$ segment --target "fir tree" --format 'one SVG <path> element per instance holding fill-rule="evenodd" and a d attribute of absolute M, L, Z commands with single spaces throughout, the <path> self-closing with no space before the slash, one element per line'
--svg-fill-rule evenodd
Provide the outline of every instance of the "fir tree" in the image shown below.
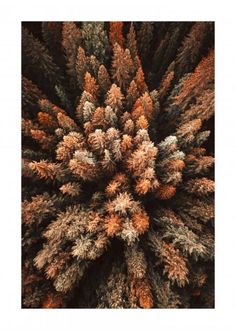
<path fill-rule="evenodd" d="M 124 43 L 122 30 L 123 26 L 123 22 L 110 22 L 109 36 L 109 40 L 112 45 L 115 45 L 113 44 L 118 43 L 122 48 Z"/>
<path fill-rule="evenodd" d="M 110 48 L 107 35 L 107 31 L 104 28 L 104 23 L 102 22 L 83 22 L 82 27 L 82 33 L 84 41 L 86 54 L 89 55 L 94 55 L 101 63 L 105 63 L 107 59 L 110 52 Z"/>
<path fill-rule="evenodd" d="M 114 53 L 113 57 L 112 66 L 112 76 L 114 80 L 120 88 L 125 89 L 132 78 L 132 74 L 134 70 L 133 62 L 131 56 L 130 51 L 127 49 L 124 50 L 118 43 L 115 43 L 113 49 L 113 53 Z"/>

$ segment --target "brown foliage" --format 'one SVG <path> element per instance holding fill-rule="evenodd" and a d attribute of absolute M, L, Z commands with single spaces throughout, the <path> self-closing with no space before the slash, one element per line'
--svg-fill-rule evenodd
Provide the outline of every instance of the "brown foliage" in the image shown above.
<path fill-rule="evenodd" d="M 132 80 L 127 91 L 126 102 L 127 105 L 129 109 L 131 109 L 134 103 L 140 95 L 138 90 L 136 82 L 133 80 Z"/>
<path fill-rule="evenodd" d="M 119 86 L 120 88 L 125 89 L 130 82 L 132 78 L 132 74 L 134 70 L 134 67 L 130 52 L 128 49 L 123 50 L 121 46 L 117 43 L 115 43 L 113 48 L 114 54 L 112 64 L 112 76 L 115 81 Z"/>
<path fill-rule="evenodd" d="M 141 116 L 144 115 L 149 121 L 152 117 L 153 113 L 153 102 L 150 96 L 146 91 L 144 94 L 137 99 L 133 107 L 131 114 L 133 119 L 136 120 Z"/>
<path fill-rule="evenodd" d="M 58 294 L 48 294 L 47 298 L 43 301 L 42 306 L 42 308 L 61 308 L 63 304 L 62 299 Z"/>
<path fill-rule="evenodd" d="M 77 81 L 81 89 L 82 89 L 84 82 L 84 78 L 87 68 L 87 60 L 84 49 L 81 47 L 79 47 L 77 51 L 76 67 Z"/>
<path fill-rule="evenodd" d="M 175 194 L 176 192 L 176 188 L 174 186 L 167 184 L 165 185 L 160 185 L 157 190 L 155 194 L 155 195 L 158 199 L 165 200 L 172 198 Z"/>
<path fill-rule="evenodd" d="M 62 113 L 58 113 L 57 118 L 59 126 L 64 129 L 71 131 L 77 130 L 78 128 L 78 127 L 74 120 L 68 116 Z"/>
<path fill-rule="evenodd" d="M 165 97 L 171 85 L 171 83 L 174 77 L 174 71 L 170 71 L 166 76 L 164 76 L 162 81 L 160 85 L 159 92 L 159 97 L 160 101 Z"/>
<path fill-rule="evenodd" d="M 59 113 L 66 115 L 66 112 L 64 110 L 50 102 L 49 100 L 45 99 L 40 99 L 39 101 L 39 105 L 42 111 L 47 112 L 50 114 L 55 116 L 55 119 Z"/>
<path fill-rule="evenodd" d="M 122 31 L 123 27 L 123 22 L 110 22 L 109 25 L 110 29 L 109 34 L 109 39 L 111 44 L 114 45 L 116 43 L 118 43 L 122 48 L 124 43 Z"/>
<path fill-rule="evenodd" d="M 146 93 L 144 92 L 148 91 L 148 89 L 147 85 L 145 81 L 144 73 L 142 67 L 139 67 L 134 78 L 134 80 L 137 86 L 139 93 L 141 94 Z"/>
<path fill-rule="evenodd" d="M 89 93 L 85 91 L 83 91 L 82 95 L 78 104 L 76 108 L 76 117 L 80 120 L 82 121 L 83 119 L 83 109 L 86 101 L 93 103 L 95 106 L 96 102 L 96 98 Z"/>
<path fill-rule="evenodd" d="M 124 96 L 121 91 L 121 90 L 116 84 L 112 84 L 111 88 L 110 89 L 107 94 L 106 100 L 105 101 L 106 105 L 110 106 L 115 112 L 116 113 L 120 113 L 123 108 L 123 104 Z"/>
<path fill-rule="evenodd" d="M 37 116 L 38 116 L 38 120 L 43 129 L 49 129 L 47 128 L 51 129 L 59 127 L 58 126 L 57 122 L 56 121 L 51 115 L 45 112 L 39 112 Z"/>
<path fill-rule="evenodd" d="M 167 273 L 169 279 L 170 279 L 177 282 L 179 286 L 184 286 L 188 281 L 187 277 L 188 273 L 188 270 L 186 264 L 186 258 L 180 255 L 180 254 L 179 250 L 174 249 L 172 245 L 173 244 L 168 244 L 164 242 L 163 243 L 163 247 L 162 256 L 164 259 L 165 264 L 166 264 L 164 268 L 164 273 Z"/>
<path fill-rule="evenodd" d="M 70 182 L 65 184 L 60 187 L 60 190 L 63 194 L 67 194 L 73 197 L 74 196 L 78 196 L 80 194 L 81 190 L 79 183 L 75 182 Z"/>
<path fill-rule="evenodd" d="M 136 294 L 138 298 L 140 306 L 141 307 L 147 309 L 149 309 L 153 307 L 153 299 L 151 291 L 151 287 L 148 280 L 146 278 L 145 280 L 141 279 L 143 280 L 138 280 L 136 284 Z"/>
<path fill-rule="evenodd" d="M 104 227 L 108 236 L 111 237 L 112 237 L 120 231 L 121 227 L 121 218 L 116 214 L 112 214 L 108 216 L 107 216 Z"/>
<path fill-rule="evenodd" d="M 41 145 L 42 149 L 48 150 L 53 146 L 55 141 L 55 137 L 51 135 L 48 134 L 42 130 L 36 129 L 31 129 L 31 135 L 33 139 L 34 139 Z"/>
<path fill-rule="evenodd" d="M 98 96 L 99 92 L 99 87 L 96 82 L 96 79 L 93 77 L 92 77 L 90 73 L 86 72 L 84 79 L 84 91 L 85 91 L 90 94 L 91 94 L 93 98 L 96 98 Z"/>
<path fill-rule="evenodd" d="M 101 90 L 105 93 L 106 93 L 111 85 L 110 77 L 107 71 L 107 70 L 104 65 L 100 65 L 98 72 L 98 83 L 100 87 Z"/>
<path fill-rule="evenodd" d="M 152 184 L 151 184 L 150 180 L 146 179 L 140 179 L 137 183 L 135 187 L 135 191 L 140 195 L 144 195 L 152 188 Z"/>
<path fill-rule="evenodd" d="M 181 89 L 177 96 L 175 98 L 175 104 L 179 105 L 183 103 L 184 102 L 188 102 L 188 99 L 199 96 L 208 86 L 212 86 L 214 82 L 214 51 L 210 50 L 207 56 L 203 58 L 195 69 L 193 73 L 185 80 L 184 81 Z"/>
<path fill-rule="evenodd" d="M 139 234 L 143 234 L 149 227 L 149 218 L 146 212 L 142 210 L 141 212 L 135 213 L 132 216 L 132 222 L 134 227 L 138 232 Z"/>
<path fill-rule="evenodd" d="M 135 29 L 133 23 L 131 23 L 129 31 L 127 35 L 127 47 L 130 51 L 133 61 L 138 54 L 137 45 Z"/>
<path fill-rule="evenodd" d="M 33 196 L 31 201 L 24 201 L 22 204 L 22 219 L 23 223 L 27 225 L 31 225 L 33 223 L 39 224 L 52 212 L 54 212 L 53 203 L 53 201 L 49 199 L 49 196 L 45 195 L 38 195 L 34 197 Z"/>
<path fill-rule="evenodd" d="M 37 175 L 41 178 L 47 179 L 51 179 L 51 180 L 55 179 L 58 173 L 57 173 L 59 168 L 59 164 L 53 163 L 47 162 L 49 161 L 42 161 L 44 160 L 37 162 L 36 161 L 29 163 L 29 167 L 34 171 L 35 171 Z"/>
<path fill-rule="evenodd" d="M 105 120 L 105 109 L 102 107 L 98 107 L 95 111 L 92 118 L 92 124 L 94 128 L 105 128 L 106 123 Z"/>
<path fill-rule="evenodd" d="M 145 129 L 147 130 L 149 125 L 148 122 L 148 121 L 144 115 L 141 115 L 136 122 L 136 124 L 137 130 L 141 129 Z"/>
<path fill-rule="evenodd" d="M 215 186 L 215 185 L 214 181 L 206 178 L 198 178 L 196 179 L 192 179 L 186 182 L 185 186 L 184 184 L 184 189 L 189 192 L 201 196 L 203 196 L 211 193 L 214 192 Z"/>
<path fill-rule="evenodd" d="M 67 135 L 65 135 L 64 134 L 63 139 L 57 146 L 56 153 L 56 157 L 58 160 L 67 161 L 71 158 L 75 150 L 80 148 L 84 148 L 85 146 L 85 142 L 84 138 L 81 133 L 75 132 L 71 132 Z"/>

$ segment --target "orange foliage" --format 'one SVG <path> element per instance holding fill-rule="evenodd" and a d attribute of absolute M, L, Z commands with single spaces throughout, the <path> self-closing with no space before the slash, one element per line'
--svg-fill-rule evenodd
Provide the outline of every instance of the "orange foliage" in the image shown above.
<path fill-rule="evenodd" d="M 136 101 L 140 94 L 139 93 L 136 82 L 133 80 L 132 80 L 129 87 L 127 91 L 127 94 L 126 99 L 127 105 L 130 109 L 132 107 L 135 101 Z"/>
<path fill-rule="evenodd" d="M 132 119 L 128 119 L 125 123 L 124 125 L 123 132 L 128 135 L 131 135 L 131 137 L 134 133 L 135 126 L 133 121 Z"/>
<path fill-rule="evenodd" d="M 116 84 L 112 84 L 112 85 L 109 91 L 108 90 L 106 101 L 105 100 L 106 105 L 110 106 L 115 112 L 117 112 L 122 109 L 123 106 L 122 101 L 123 103 L 124 96 L 121 91 L 121 90 Z"/>
<path fill-rule="evenodd" d="M 208 194 L 214 192 L 215 186 L 215 185 L 214 181 L 203 177 L 203 178 L 192 179 L 188 181 L 184 187 L 185 190 L 191 193 L 193 193 L 200 196 L 203 196 Z"/>
<path fill-rule="evenodd" d="M 61 113 L 66 115 L 66 112 L 62 109 L 52 103 L 46 99 L 42 99 L 39 101 L 39 105 L 42 110 L 42 111 L 47 112 L 49 112 L 54 115 L 57 116 L 58 113 Z"/>
<path fill-rule="evenodd" d="M 168 170 L 173 171 L 179 171 L 183 170 L 183 169 L 185 166 L 185 164 L 183 160 L 177 159 L 171 159 L 167 164 Z"/>
<path fill-rule="evenodd" d="M 206 149 L 201 147 L 198 147 L 191 149 L 190 152 L 192 155 L 197 156 L 201 156 L 205 155 L 206 151 Z"/>
<path fill-rule="evenodd" d="M 49 114 L 45 112 L 39 112 L 37 116 L 38 116 L 38 120 L 42 127 L 45 128 L 56 128 L 58 127 L 57 123 L 53 117 Z"/>
<path fill-rule="evenodd" d="M 143 211 L 137 212 L 139 213 L 134 213 L 132 217 L 132 222 L 134 227 L 137 231 L 139 234 L 143 234 L 149 227 L 149 218 L 146 212 L 142 210 Z"/>
<path fill-rule="evenodd" d="M 87 64 L 86 61 L 87 60 L 86 57 L 84 49 L 81 47 L 79 47 L 77 51 L 76 67 L 77 79 L 78 83 L 81 89 L 82 87 L 84 82 L 84 78 L 86 71 Z"/>
<path fill-rule="evenodd" d="M 106 188 L 106 192 L 108 196 L 111 196 L 117 193 L 119 190 L 121 183 L 115 180 L 112 180 L 108 185 Z"/>
<path fill-rule="evenodd" d="M 92 118 L 92 125 L 96 128 L 104 128 L 105 126 L 105 109 L 102 107 L 98 107 L 95 111 Z"/>
<path fill-rule="evenodd" d="M 22 118 L 21 124 L 22 132 L 25 136 L 31 136 L 31 129 L 37 129 L 38 127 L 36 124 L 35 126 L 31 120 Z"/>
<path fill-rule="evenodd" d="M 127 151 L 131 151 L 132 145 L 132 137 L 130 135 L 126 134 L 124 134 L 123 136 L 122 134 L 121 149 L 122 153 L 126 153 Z"/>
<path fill-rule="evenodd" d="M 129 291 L 129 301 L 131 308 L 137 308 L 137 301 L 135 285 L 136 281 L 134 278 L 133 274 L 131 277 L 130 275 Z"/>
<path fill-rule="evenodd" d="M 29 167 L 34 171 L 35 171 L 40 178 L 48 179 L 48 178 L 53 180 L 56 177 L 58 169 L 58 164 L 46 162 L 48 161 L 41 161 L 37 162 L 33 162 L 29 163 Z"/>
<path fill-rule="evenodd" d="M 140 307 L 147 309 L 152 308 L 153 306 L 153 299 L 151 291 L 151 287 L 147 279 L 138 280 L 136 284 L 136 294 L 137 296 L 139 301 Z"/>
<path fill-rule="evenodd" d="M 143 69 L 142 71 L 142 67 L 139 67 L 139 68 L 136 73 L 134 80 L 137 86 L 139 93 L 142 94 L 148 90 L 147 83 L 146 85 Z"/>
<path fill-rule="evenodd" d="M 83 126 L 85 134 L 87 135 L 93 132 L 94 130 L 94 128 L 91 122 L 90 121 L 85 123 L 84 124 Z"/>
<path fill-rule="evenodd" d="M 127 49 L 124 50 L 118 43 L 115 43 L 113 48 L 114 54 L 112 64 L 112 72 L 113 78 L 115 81 L 120 87 L 125 89 L 130 82 L 132 78 L 131 75 L 132 74 L 134 70 L 134 66 L 130 53 L 131 52 Z"/>
<path fill-rule="evenodd" d="M 195 103 L 188 108 L 181 114 L 180 119 L 180 123 L 185 123 L 189 121 L 194 119 L 199 118 L 203 121 L 205 121 L 209 119 L 213 116 L 215 103 L 214 98 L 214 89 L 208 89 L 204 91 L 196 98 L 196 103 Z"/>
<path fill-rule="evenodd" d="M 60 271 L 61 271 L 69 260 L 70 258 L 70 253 L 66 252 L 60 252 L 54 259 L 46 268 L 45 270 L 47 278 L 50 279 L 55 279 Z"/>
<path fill-rule="evenodd" d="M 137 55 L 138 54 L 137 45 L 135 29 L 133 23 L 131 23 L 129 31 L 127 35 L 127 49 L 128 47 L 131 53 L 132 59 L 134 59 Z"/>
<path fill-rule="evenodd" d="M 149 120 L 151 119 L 153 111 L 153 102 L 150 96 L 146 91 L 142 96 L 137 99 L 133 107 L 131 114 L 133 119 L 136 120 L 141 116 L 143 115 Z"/>
<path fill-rule="evenodd" d="M 167 185 L 161 185 L 159 186 L 157 192 L 156 190 L 156 194 L 155 194 L 158 199 L 165 200 L 169 199 L 174 196 L 176 192 L 176 188 L 174 186 L 166 184 Z"/>
<path fill-rule="evenodd" d="M 89 93 L 95 98 L 98 96 L 99 92 L 99 87 L 96 82 L 96 79 L 88 72 L 86 72 L 84 79 L 84 90 Z"/>
<path fill-rule="evenodd" d="M 145 116 L 143 115 L 141 115 L 136 122 L 137 129 L 147 129 L 149 125 L 147 120 Z"/>
<path fill-rule="evenodd" d="M 62 306 L 62 300 L 60 296 L 52 294 L 48 294 L 47 298 L 43 301 L 42 306 L 42 308 L 61 308 Z"/>
<path fill-rule="evenodd" d="M 165 75 L 161 83 L 159 93 L 159 99 L 162 100 L 165 95 L 166 97 L 166 94 L 168 91 L 170 87 L 172 81 L 174 77 L 174 71 L 169 72 L 166 76 Z"/>
<path fill-rule="evenodd" d="M 139 195 L 145 195 L 152 187 L 150 180 L 146 179 L 142 179 L 138 181 L 136 185 L 135 190 Z"/>
<path fill-rule="evenodd" d="M 34 129 L 31 129 L 31 135 L 33 139 L 34 139 L 41 145 L 42 149 L 50 149 L 54 143 L 55 141 L 55 140 L 54 136 L 46 134 L 47 133 L 42 130 Z"/>
<path fill-rule="evenodd" d="M 56 154 L 56 158 L 59 160 L 67 161 L 70 160 L 75 150 L 79 148 L 84 148 L 85 144 L 83 135 L 77 132 L 71 132 L 67 135 L 64 135 L 63 140 L 57 145 Z"/>
<path fill-rule="evenodd" d="M 163 242 L 163 247 L 162 256 L 164 259 L 166 264 L 163 272 L 168 274 L 168 278 L 172 280 L 177 282 L 179 286 L 184 286 L 187 281 L 188 281 L 187 277 L 188 271 L 186 264 L 186 258 L 180 255 L 179 250 L 174 249 L 173 245 Z"/>
<path fill-rule="evenodd" d="M 96 166 L 90 153 L 86 151 L 81 151 L 77 150 L 76 153 L 77 151 L 76 157 L 71 159 L 69 163 L 69 167 L 72 172 L 76 175 L 84 180 L 93 180 L 94 178 L 95 177 L 99 175 L 99 172 L 97 167 Z"/>
<path fill-rule="evenodd" d="M 117 173 L 110 182 L 106 188 L 106 192 L 108 196 L 113 196 L 113 195 L 118 193 L 123 188 L 124 190 L 127 186 L 127 177 L 122 173 Z"/>
<path fill-rule="evenodd" d="M 108 236 L 113 237 L 121 228 L 121 219 L 118 215 L 114 214 L 111 214 L 106 218 L 105 227 L 106 232 Z"/>
<path fill-rule="evenodd" d="M 108 73 L 107 70 L 104 65 L 100 65 L 98 72 L 98 81 L 99 85 L 103 92 L 107 92 L 111 84 L 110 78 Z"/>
<path fill-rule="evenodd" d="M 175 98 L 175 104 L 179 105 L 189 96 L 194 97 L 192 96 L 197 96 L 203 91 L 204 91 L 209 84 L 214 82 L 214 51 L 215 50 L 211 49 L 206 57 L 203 58 L 197 66 L 192 74 L 185 80 L 184 81 L 181 89 L 179 93 Z"/>
<path fill-rule="evenodd" d="M 62 113 L 58 113 L 57 118 L 59 124 L 61 128 L 71 130 L 71 131 L 79 129 L 78 128 L 78 127 L 74 120 L 68 116 Z"/>
<path fill-rule="evenodd" d="M 80 187 L 79 183 L 75 182 L 71 183 L 71 182 L 65 184 L 60 187 L 60 191 L 64 194 L 67 194 L 71 196 L 77 196 L 79 195 L 81 190 Z"/>
<path fill-rule="evenodd" d="M 123 47 L 123 43 L 124 43 L 122 31 L 123 26 L 123 22 L 110 22 L 109 40 L 113 46 L 116 42 L 122 47 Z"/>

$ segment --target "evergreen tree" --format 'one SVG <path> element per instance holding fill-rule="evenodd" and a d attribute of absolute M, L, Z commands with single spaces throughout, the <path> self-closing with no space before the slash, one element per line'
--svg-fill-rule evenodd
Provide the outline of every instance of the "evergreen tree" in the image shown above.
<path fill-rule="evenodd" d="M 25 27 L 22 32 L 22 242 L 22 307 L 30 308 L 214 308 L 214 151 L 210 142 L 213 136 L 214 94 L 214 50 L 212 46 L 213 22 L 146 22 L 142 23 L 104 22 L 42 22 L 42 42 L 38 41 Z M 65 54 L 67 71 L 60 59 Z M 56 66 L 51 55 L 58 54 Z"/>
<path fill-rule="evenodd" d="M 82 27 L 82 34 L 85 46 L 85 50 L 87 55 L 94 55 L 101 63 L 105 63 L 108 57 L 110 52 L 110 48 L 109 44 L 106 30 L 104 28 L 104 23 L 102 22 L 83 22 Z"/>
<path fill-rule="evenodd" d="M 114 53 L 113 57 L 112 66 L 112 76 L 114 80 L 120 88 L 125 89 L 131 80 L 132 79 L 132 75 L 134 71 L 134 67 L 130 52 L 128 49 L 122 49 L 122 47 L 117 43 L 116 43 L 113 48 L 113 53 Z"/>
<path fill-rule="evenodd" d="M 77 84 L 76 79 L 76 68 L 77 50 L 78 48 L 81 44 L 81 32 L 74 22 L 65 22 L 63 23 L 62 34 L 62 46 L 64 50 L 66 58 L 67 66 L 67 72 L 70 77 L 70 84 L 72 89 L 75 89 Z"/>
<path fill-rule="evenodd" d="M 110 22 L 109 27 L 110 25 L 109 34 L 109 40 L 112 45 L 115 45 L 113 44 L 118 43 L 122 48 L 124 43 L 122 30 L 123 28 L 123 22 Z"/>

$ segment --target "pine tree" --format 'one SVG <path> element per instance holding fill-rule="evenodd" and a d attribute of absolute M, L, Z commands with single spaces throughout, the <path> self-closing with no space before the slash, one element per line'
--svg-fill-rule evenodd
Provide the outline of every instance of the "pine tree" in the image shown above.
<path fill-rule="evenodd" d="M 113 44 L 118 43 L 122 48 L 124 43 L 122 30 L 123 28 L 123 22 L 110 22 L 109 27 L 109 40 L 112 45 L 115 45 Z"/>
<path fill-rule="evenodd" d="M 55 64 L 52 57 L 49 53 L 46 47 L 37 40 L 26 28 L 22 28 L 22 65 L 24 73 L 25 74 L 32 79 L 42 83 L 42 81 L 48 84 L 51 89 L 54 84 L 60 83 L 61 79 L 59 67 Z"/>
<path fill-rule="evenodd" d="M 136 56 L 138 56 L 137 43 L 136 39 L 136 35 L 133 23 L 132 22 L 130 26 L 129 33 L 127 35 L 127 47 L 130 51 L 131 55 L 133 61 L 135 61 Z"/>
<path fill-rule="evenodd" d="M 108 39 L 106 30 L 104 28 L 104 23 L 102 22 L 83 22 L 82 27 L 82 34 L 84 41 L 86 54 L 89 55 L 94 55 L 101 63 L 105 63 L 107 59 L 110 52 Z"/>
<path fill-rule="evenodd" d="M 100 87 L 104 94 L 107 93 L 108 90 L 111 85 L 110 77 L 109 74 L 106 69 L 104 65 L 100 65 L 98 72 L 98 82 Z"/>
<path fill-rule="evenodd" d="M 151 44 L 153 37 L 154 23 L 150 22 L 143 22 L 142 21 L 140 30 L 138 32 L 138 39 L 139 53 L 142 59 L 142 61 L 144 61 L 148 58 L 150 50 Z"/>
<path fill-rule="evenodd" d="M 62 26 L 61 22 L 55 22 L 51 21 L 53 22 L 42 22 L 42 30 L 43 38 L 47 47 L 56 59 L 56 55 L 61 53 L 60 52 L 61 43 L 62 35 Z"/>
<path fill-rule="evenodd" d="M 99 87 L 96 82 L 96 79 L 93 77 L 92 77 L 90 73 L 86 72 L 86 73 L 84 77 L 84 91 L 85 91 L 91 95 L 92 95 L 93 98 L 96 98 L 98 96 L 99 92 Z"/>
<path fill-rule="evenodd" d="M 147 22 L 141 23 L 105 22 L 42 22 L 42 42 L 37 40 L 30 32 L 30 24 L 24 23 L 29 30 L 23 29 L 22 52 L 22 237 L 22 308 L 214 308 L 214 150 L 212 141 L 214 129 L 214 75 L 213 22 Z M 53 61 L 52 55 L 56 55 L 57 66 Z M 65 71 L 63 56 L 68 67 Z"/>
<path fill-rule="evenodd" d="M 121 89 L 125 89 L 131 80 L 132 78 L 132 74 L 134 70 L 133 62 L 130 53 L 131 52 L 127 49 L 124 50 L 118 43 L 115 43 L 113 49 L 113 53 L 114 53 L 113 57 L 112 66 L 112 76 L 114 80 Z"/>
<path fill-rule="evenodd" d="M 139 93 L 142 94 L 147 91 L 148 88 L 147 87 L 144 76 L 144 71 L 143 73 L 142 67 L 138 67 L 140 68 L 138 69 L 134 78 L 134 80 L 137 86 Z"/>
<path fill-rule="evenodd" d="M 33 117 L 39 108 L 38 103 L 39 100 L 45 98 L 45 96 L 39 88 L 28 79 L 26 77 L 22 76 L 22 108 L 25 117 L 29 116 L 30 118 Z"/>
<path fill-rule="evenodd" d="M 76 80 L 76 66 L 77 50 L 78 48 L 81 44 L 81 32 L 74 22 L 65 22 L 63 23 L 62 34 L 62 46 L 64 50 L 66 58 L 67 66 L 67 72 L 70 77 L 70 84 L 72 89 L 75 89 L 77 83 Z"/>
<path fill-rule="evenodd" d="M 139 96 L 140 95 L 138 89 L 136 82 L 133 80 L 132 80 L 127 91 L 126 102 L 128 110 L 129 109 L 131 109 L 135 101 Z"/>
<path fill-rule="evenodd" d="M 185 37 L 176 57 L 176 73 L 177 79 L 184 75 L 184 74 L 192 71 L 192 70 L 198 63 L 201 57 L 202 50 L 206 46 L 204 45 L 206 37 L 209 35 L 209 31 L 212 27 L 212 23 L 200 22 L 196 22 L 192 27 L 188 35 Z"/>
<path fill-rule="evenodd" d="M 77 80 L 78 84 L 81 89 L 83 88 L 84 81 L 84 77 L 87 70 L 87 60 L 84 49 L 82 47 L 78 47 L 76 62 L 76 68 Z"/>

